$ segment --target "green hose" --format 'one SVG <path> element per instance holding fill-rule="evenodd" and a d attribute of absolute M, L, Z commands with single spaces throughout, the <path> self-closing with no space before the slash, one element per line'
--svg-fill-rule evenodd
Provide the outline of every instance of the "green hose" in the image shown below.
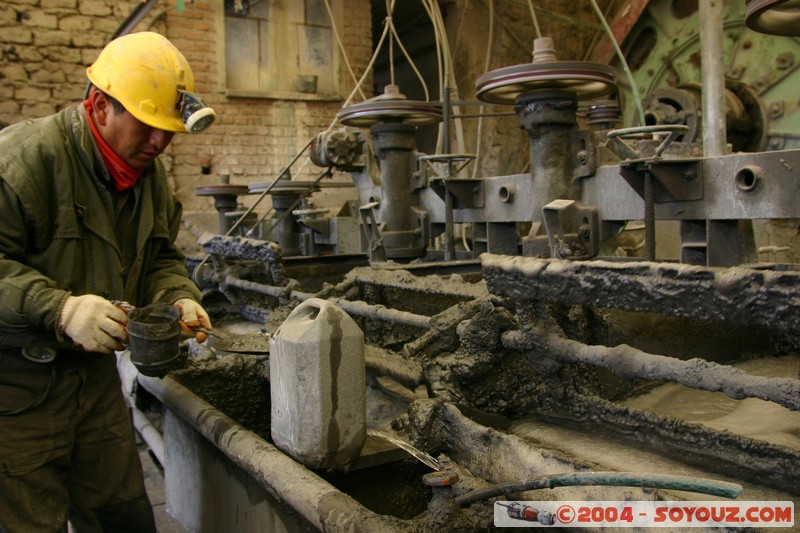
<path fill-rule="evenodd" d="M 623 486 L 686 491 L 730 498 L 736 498 L 743 489 L 741 485 L 714 480 L 684 476 L 643 474 L 619 472 L 584 472 L 578 473 L 556 474 L 537 478 L 524 482 L 502 485 L 495 485 L 461 495 L 455 499 L 460 507 L 467 507 L 477 501 L 499 496 L 539 489 L 569 486 Z"/>

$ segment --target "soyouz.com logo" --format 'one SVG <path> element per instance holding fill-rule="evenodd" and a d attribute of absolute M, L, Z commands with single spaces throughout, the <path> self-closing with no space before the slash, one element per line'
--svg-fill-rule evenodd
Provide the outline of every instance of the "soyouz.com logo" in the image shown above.
<path fill-rule="evenodd" d="M 789 501 L 571 501 L 499 501 L 494 503 L 494 526 L 499 527 L 679 527 L 683 528 L 702 527 L 775 527 L 790 528 L 794 526 L 794 503 Z"/>

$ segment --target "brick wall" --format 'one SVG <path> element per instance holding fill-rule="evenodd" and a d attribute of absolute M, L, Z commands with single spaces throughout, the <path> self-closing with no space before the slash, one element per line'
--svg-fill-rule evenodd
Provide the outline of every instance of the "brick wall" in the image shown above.
<path fill-rule="evenodd" d="M 0 6 L 0 119 L 8 124 L 22 119 L 48 115 L 82 99 L 86 84 L 85 68 L 94 60 L 106 41 L 137 1 L 106 2 L 97 0 L 4 0 Z"/>

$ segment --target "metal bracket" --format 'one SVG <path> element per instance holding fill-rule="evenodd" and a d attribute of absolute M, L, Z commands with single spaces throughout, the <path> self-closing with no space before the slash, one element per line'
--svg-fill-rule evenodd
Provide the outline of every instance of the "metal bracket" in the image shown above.
<path fill-rule="evenodd" d="M 444 200 L 448 191 L 453 195 L 453 209 L 474 208 L 484 208 L 483 183 L 479 179 L 461 178 L 455 177 L 470 163 L 475 159 L 475 155 L 469 154 L 437 154 L 420 156 L 419 160 L 428 172 L 436 176 L 429 179 L 429 185 L 438 196 Z"/>
<path fill-rule="evenodd" d="M 584 207 L 574 200 L 559 199 L 551 202 L 543 207 L 543 213 L 550 251 L 552 258 L 570 259 L 590 258 L 596 256 L 599 252 L 599 217 L 598 210 L 593 207 Z"/>
<path fill-rule="evenodd" d="M 476 208 L 483 208 L 485 204 L 483 183 L 480 179 L 460 178 L 435 178 L 430 181 L 430 187 L 440 198 L 445 199 L 445 194 L 448 189 L 453 196 L 453 209 Z"/>
<path fill-rule="evenodd" d="M 588 177 L 594 175 L 596 171 L 596 151 L 593 147 L 592 134 L 586 130 L 577 130 L 573 132 L 572 146 L 574 150 L 575 164 L 573 168 L 573 179 Z"/>
<path fill-rule="evenodd" d="M 620 154 L 625 160 L 620 163 L 620 171 L 623 177 L 640 196 L 644 198 L 644 175 L 649 172 L 654 179 L 654 190 L 653 201 L 657 203 L 703 199 L 702 166 L 699 159 L 663 159 L 662 155 L 673 141 L 680 135 L 687 134 L 689 126 L 678 124 L 642 126 L 615 130 L 608 133 L 608 138 L 614 141 Z M 642 144 L 637 147 L 628 143 L 626 140 L 653 136 L 663 136 L 655 147 Z"/>
<path fill-rule="evenodd" d="M 620 164 L 620 173 L 627 182 L 640 196 L 644 197 L 644 187 L 643 176 L 645 171 L 649 171 L 655 180 L 654 194 L 654 202 L 659 203 L 682 201 L 701 200 L 704 196 L 704 184 L 702 166 L 699 159 L 685 159 L 675 160 L 658 158 L 627 161 Z"/>
<path fill-rule="evenodd" d="M 385 260 L 385 253 L 381 229 L 377 221 L 376 211 L 380 204 L 378 201 L 365 204 L 359 208 L 359 214 L 364 236 L 367 242 L 368 248 L 368 252 L 370 259 L 380 261 Z"/>

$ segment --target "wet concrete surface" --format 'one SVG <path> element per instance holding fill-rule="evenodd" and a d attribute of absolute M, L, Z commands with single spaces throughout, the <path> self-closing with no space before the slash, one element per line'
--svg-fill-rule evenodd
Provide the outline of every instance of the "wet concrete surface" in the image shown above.
<path fill-rule="evenodd" d="M 677 383 L 665 383 L 640 396 L 626 400 L 622 404 L 630 408 L 645 410 L 699 424 L 717 430 L 726 431 L 800 452 L 800 413 L 774 403 L 754 398 L 735 400 L 722 393 L 690 389 Z M 794 378 L 800 370 L 800 355 L 787 355 L 779 357 L 766 357 L 741 362 L 734 365 L 752 375 L 765 377 Z"/>

